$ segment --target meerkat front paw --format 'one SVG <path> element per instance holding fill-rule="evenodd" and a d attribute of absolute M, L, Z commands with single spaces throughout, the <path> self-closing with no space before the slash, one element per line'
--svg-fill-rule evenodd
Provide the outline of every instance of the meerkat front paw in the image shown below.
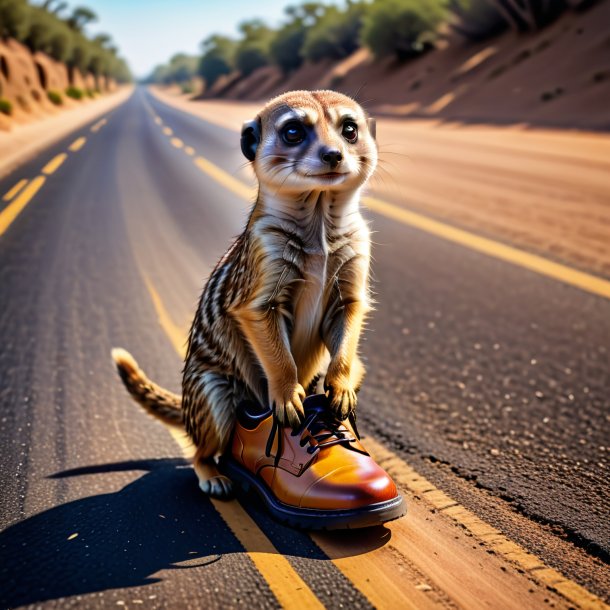
<path fill-rule="evenodd" d="M 306 395 L 304 388 L 298 383 L 282 388 L 277 392 L 272 392 L 270 397 L 274 412 L 279 422 L 283 425 L 287 425 L 293 428 L 297 427 L 301 422 L 304 416 L 304 409 L 302 403 Z"/>
<path fill-rule="evenodd" d="M 325 383 L 325 387 L 327 390 L 330 403 L 330 407 L 334 414 L 342 421 L 346 419 L 351 412 L 355 411 L 357 404 L 357 398 L 356 391 L 352 388 L 346 385 L 334 383 Z"/>
<path fill-rule="evenodd" d="M 199 488 L 208 496 L 224 500 L 231 499 L 234 495 L 234 485 L 232 481 L 223 475 L 218 475 L 218 476 L 205 480 L 199 480 Z"/>
<path fill-rule="evenodd" d="M 223 500 L 231 499 L 234 495 L 234 485 L 231 480 L 219 472 L 214 460 L 210 458 L 204 459 L 195 459 L 194 466 L 195 471 L 199 480 L 199 487 L 206 495 Z"/>

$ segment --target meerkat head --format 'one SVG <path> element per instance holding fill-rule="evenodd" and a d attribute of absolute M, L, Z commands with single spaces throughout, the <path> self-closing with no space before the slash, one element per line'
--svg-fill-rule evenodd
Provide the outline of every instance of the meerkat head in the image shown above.
<path fill-rule="evenodd" d="M 367 116 L 359 104 L 347 96 L 333 91 L 293 91 L 272 99 L 262 110 L 255 119 L 244 124 L 241 137 L 241 147 L 244 154 L 253 164 L 254 170 L 260 183 L 269 187 L 277 187 L 278 191 L 297 192 L 320 190 L 349 191 L 357 188 L 366 182 L 375 168 L 377 161 L 377 147 L 375 139 L 375 121 Z"/>

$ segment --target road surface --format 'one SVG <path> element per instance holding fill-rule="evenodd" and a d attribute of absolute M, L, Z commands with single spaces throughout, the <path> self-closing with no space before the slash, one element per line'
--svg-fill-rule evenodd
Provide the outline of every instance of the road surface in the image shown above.
<path fill-rule="evenodd" d="M 199 492 L 181 444 L 128 400 L 108 357 L 112 346 L 127 347 L 153 379 L 174 390 L 179 389 L 182 344 L 206 275 L 243 224 L 248 208 L 248 177 L 235 132 L 170 107 L 140 88 L 129 100 L 102 119 L 74 133 L 0 181 L 0 194 L 9 193 L 0 210 L 0 489 L 0 606 L 85 607 L 344 607 L 602 607 L 610 589 L 608 496 L 610 301 L 604 297 L 454 243 L 372 211 L 367 213 L 375 230 L 374 271 L 377 306 L 362 348 L 369 371 L 360 399 L 359 416 L 374 452 L 401 484 L 411 510 L 395 524 L 365 532 L 314 536 L 275 524 L 250 497 L 226 504 L 211 502 Z"/>

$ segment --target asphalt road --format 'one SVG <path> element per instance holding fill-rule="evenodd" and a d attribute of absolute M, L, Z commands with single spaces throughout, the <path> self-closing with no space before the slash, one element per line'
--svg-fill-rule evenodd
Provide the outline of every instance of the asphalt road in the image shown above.
<path fill-rule="evenodd" d="M 276 606 L 277 600 L 213 506 L 198 492 L 193 475 L 171 437 L 129 401 L 108 358 L 112 346 L 126 347 L 154 379 L 177 391 L 182 363 L 160 326 L 148 285 L 154 286 L 177 325 L 187 327 L 207 273 L 242 227 L 248 204 L 199 169 L 181 143 L 228 172 L 248 180 L 234 133 L 176 110 L 139 90 L 93 136 L 87 128 L 70 136 L 0 182 L 1 194 L 22 178 L 30 178 L 82 133 L 88 142 L 49 175 L 43 187 L 0 238 L 0 523 L 0 607 L 24 605 L 107 607 L 140 601 L 160 607 Z M 362 348 L 369 370 L 358 408 L 363 427 L 466 506 L 597 595 L 607 595 L 610 542 L 608 465 L 610 408 L 610 301 L 375 215 L 369 214 L 375 231 L 374 270 L 377 306 Z M 255 505 L 247 510 L 327 606 L 368 607 L 369 602 L 306 535 L 273 524 Z M 155 116 L 173 131 L 165 134 Z"/>

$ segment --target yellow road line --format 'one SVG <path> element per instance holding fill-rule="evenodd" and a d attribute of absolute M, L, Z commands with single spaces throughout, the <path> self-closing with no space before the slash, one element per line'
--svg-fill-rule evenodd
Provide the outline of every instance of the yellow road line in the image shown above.
<path fill-rule="evenodd" d="M 143 274 L 144 280 L 149 293 L 153 302 L 154 307 L 158 317 L 159 324 L 165 332 L 176 351 L 183 360 L 186 354 L 186 335 L 183 329 L 174 323 L 158 293 L 151 281 L 147 276 Z"/>
<path fill-rule="evenodd" d="M 294 569 L 290 563 L 277 549 L 237 501 L 223 502 L 212 499 L 212 504 L 244 548 L 252 561 L 265 580 L 281 606 L 287 609 L 323 609 L 323 606 L 313 592 Z M 183 358 L 185 349 L 185 333 L 171 318 L 151 281 L 143 275 L 161 326 L 178 354 Z M 193 446 L 184 434 L 170 428 L 168 428 L 188 459 L 193 457 Z"/>
<path fill-rule="evenodd" d="M 44 176 L 37 176 L 23 190 L 0 214 L 0 235 L 4 234 L 8 228 L 23 209 L 40 189 L 46 180 Z"/>
<path fill-rule="evenodd" d="M 107 123 L 107 119 L 103 118 L 91 127 L 91 131 L 95 133 L 96 132 Z"/>
<path fill-rule="evenodd" d="M 173 130 L 172 129 L 168 127 L 164 127 L 163 130 L 162 130 L 165 135 L 170 136 L 173 134 Z"/>
<path fill-rule="evenodd" d="M 226 188 L 242 198 L 252 200 L 253 196 L 253 190 L 245 184 L 206 159 L 198 155 L 194 160 L 195 165 L 202 171 L 221 184 Z"/>
<path fill-rule="evenodd" d="M 186 146 L 184 149 L 184 151 L 187 155 L 192 156 L 195 154 L 195 150 L 194 148 L 190 146 Z"/>
<path fill-rule="evenodd" d="M 43 167 L 42 172 L 47 175 L 51 175 L 60 167 L 67 157 L 67 153 L 61 153 L 57 155 Z"/>
<path fill-rule="evenodd" d="M 574 269 L 547 259 L 443 223 L 392 204 L 370 197 L 366 197 L 362 200 L 368 208 L 387 217 L 407 225 L 412 226 L 447 240 L 467 247 L 474 250 L 552 278 L 606 298 L 610 298 L 610 281 Z"/>
<path fill-rule="evenodd" d="M 70 151 L 75 152 L 76 152 L 82 148 L 86 142 L 86 138 L 85 137 L 81 137 L 77 139 L 68 147 Z"/>
<path fill-rule="evenodd" d="M 155 116 L 154 119 L 154 120 L 157 125 L 161 125 L 162 124 L 162 120 L 159 116 Z"/>
<path fill-rule="evenodd" d="M 468 248 L 499 259 L 603 297 L 610 298 L 610 281 L 544 258 L 495 241 L 432 219 L 423 215 L 412 212 L 402 207 L 371 197 L 364 197 L 363 202 L 368 208 L 379 214 Z M 193 161 L 202 171 L 239 196 L 251 200 L 253 192 L 247 185 L 203 157 L 198 157 Z"/>
<path fill-rule="evenodd" d="M 22 179 L 16 183 L 3 197 L 3 201 L 9 201 L 18 194 L 27 183 L 29 181 L 26 179 Z"/>
<path fill-rule="evenodd" d="M 170 142 L 174 147 L 178 148 L 182 148 L 184 145 L 183 141 L 179 138 L 175 137 L 171 139 Z"/>
<path fill-rule="evenodd" d="M 554 588 L 566 599 L 581 608 L 589 610 L 600 610 L 609 608 L 602 600 L 581 586 L 565 577 L 558 571 L 547 567 L 540 559 L 509 539 L 499 530 L 491 526 L 454 500 L 418 473 L 397 455 L 372 438 L 367 436 L 365 444 L 378 463 L 389 473 L 398 485 L 421 497 L 434 507 L 438 512 L 445 515 L 463 527 L 493 550 L 497 554 L 527 573 L 529 577 L 545 586 Z"/>

